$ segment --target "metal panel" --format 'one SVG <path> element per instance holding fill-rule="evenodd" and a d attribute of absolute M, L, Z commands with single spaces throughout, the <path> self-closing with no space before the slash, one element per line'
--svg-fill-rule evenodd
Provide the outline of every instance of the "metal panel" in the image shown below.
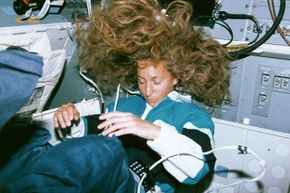
<path fill-rule="evenodd" d="M 212 192 L 231 193 L 254 193 L 258 192 L 269 193 L 284 193 L 289 192 L 290 182 L 290 166 L 288 162 L 290 158 L 290 135 L 284 133 L 246 125 L 227 121 L 218 119 L 214 119 L 216 130 L 215 138 L 216 142 L 216 148 L 240 145 L 245 146 L 251 150 L 266 162 L 266 171 L 263 177 L 257 181 L 249 183 L 242 183 L 238 185 L 220 189 L 219 191 L 214 191 Z M 252 154 L 239 154 L 239 151 L 235 150 L 220 150 L 215 153 L 217 158 L 216 171 L 222 167 L 227 169 L 229 175 L 219 175 L 218 171 L 215 174 L 214 179 L 209 189 L 220 187 L 244 179 L 251 179 L 261 174 L 263 168 L 258 159 L 256 159 Z"/>
<path fill-rule="evenodd" d="M 231 105 L 224 105 L 213 115 L 216 117 L 236 122 L 249 124 L 251 125 L 284 132 L 290 132 L 290 121 L 289 117 L 290 101 L 289 83 L 290 71 L 290 60 L 279 59 L 263 57 L 252 56 L 234 63 L 235 68 L 233 68 L 231 83 L 231 89 L 233 101 Z M 276 78 L 281 78 L 282 80 L 280 87 L 275 86 L 275 82 Z M 262 82 L 265 77 L 267 78 L 268 75 L 269 81 L 268 83 Z M 265 101 L 260 101 L 265 97 L 266 97 Z M 283 81 L 285 85 L 282 85 Z"/>

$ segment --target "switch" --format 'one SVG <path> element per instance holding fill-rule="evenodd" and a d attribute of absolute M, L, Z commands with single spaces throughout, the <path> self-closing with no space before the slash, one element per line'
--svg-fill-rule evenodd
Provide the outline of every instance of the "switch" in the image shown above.
<path fill-rule="evenodd" d="M 259 106 L 265 106 L 267 101 L 267 95 L 265 94 L 259 94 L 258 103 Z"/>
<path fill-rule="evenodd" d="M 262 74 L 261 80 L 261 84 L 264 86 L 268 86 L 270 83 L 270 74 Z"/>
<path fill-rule="evenodd" d="M 282 79 L 283 78 L 279 76 L 275 76 L 274 79 L 273 87 L 277 88 L 281 88 Z"/>
<path fill-rule="evenodd" d="M 282 89 L 286 89 L 286 91 L 289 87 L 289 78 L 285 77 L 283 77 L 281 83 L 281 87 Z"/>

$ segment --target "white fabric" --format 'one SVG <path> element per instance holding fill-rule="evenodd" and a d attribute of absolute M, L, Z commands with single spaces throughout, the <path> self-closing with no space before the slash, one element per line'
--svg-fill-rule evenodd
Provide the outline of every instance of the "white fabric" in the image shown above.
<path fill-rule="evenodd" d="M 4 50 L 10 46 L 18 46 L 23 48 L 27 50 L 28 51 L 37 53 L 43 56 L 52 51 L 50 43 L 49 38 L 46 32 L 29 32 L 31 33 L 11 34 L 6 34 L 8 35 L 2 34 L 0 36 L 0 50 Z"/>
<path fill-rule="evenodd" d="M 189 95 L 182 95 L 179 93 L 175 91 L 171 91 L 173 92 L 169 93 L 168 97 L 172 100 L 177 102 L 190 103 L 192 102 L 191 96 Z"/>
<path fill-rule="evenodd" d="M 146 107 L 144 112 L 142 116 L 141 115 L 141 119 L 145 120 L 145 118 L 146 118 L 148 114 L 151 110 L 153 107 L 152 107 L 147 103 L 146 102 Z"/>
<path fill-rule="evenodd" d="M 36 112 L 41 112 L 43 109 L 53 90 L 57 84 L 62 73 L 64 66 L 65 62 L 66 54 L 65 50 L 55 50 L 43 55 L 43 74 L 41 78 L 39 79 L 35 90 L 28 103 L 21 108 L 17 113 Z"/>

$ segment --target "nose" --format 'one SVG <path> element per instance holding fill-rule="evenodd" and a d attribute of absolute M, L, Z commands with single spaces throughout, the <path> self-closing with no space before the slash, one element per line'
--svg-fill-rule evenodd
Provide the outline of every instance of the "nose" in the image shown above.
<path fill-rule="evenodd" d="M 147 97 L 151 95 L 152 93 L 152 85 L 149 83 L 147 83 L 145 87 L 145 94 Z"/>

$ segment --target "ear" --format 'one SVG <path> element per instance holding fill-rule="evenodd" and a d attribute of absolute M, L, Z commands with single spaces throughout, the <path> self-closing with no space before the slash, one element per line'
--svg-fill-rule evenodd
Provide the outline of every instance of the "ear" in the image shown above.
<path fill-rule="evenodd" d="M 173 84 L 174 86 L 180 81 L 176 78 L 174 78 L 173 80 Z"/>

